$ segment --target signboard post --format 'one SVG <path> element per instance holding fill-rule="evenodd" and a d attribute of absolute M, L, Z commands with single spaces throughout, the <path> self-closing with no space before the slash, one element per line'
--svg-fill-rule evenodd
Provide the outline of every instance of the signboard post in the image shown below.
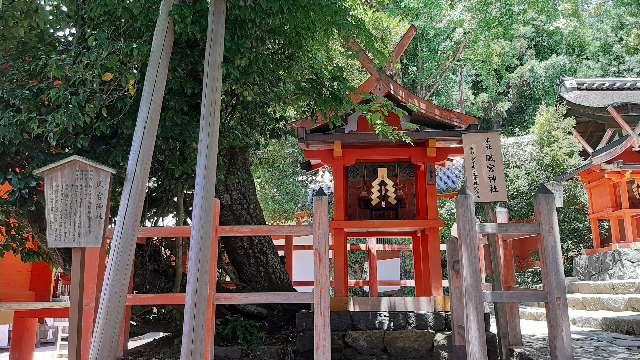
<path fill-rule="evenodd" d="M 501 150 L 500 135 L 498 132 L 487 132 L 483 133 L 471 133 L 463 134 L 464 159 L 465 173 L 465 180 L 467 189 L 475 198 L 475 202 L 486 202 L 507 201 L 507 195 L 503 159 Z"/>
<path fill-rule="evenodd" d="M 463 139 L 465 171 L 465 180 L 468 192 L 474 196 L 476 202 L 482 202 L 485 221 L 491 223 L 496 223 L 496 213 L 490 202 L 507 201 L 506 185 L 503 160 L 501 149 L 500 136 L 499 132 L 485 132 L 483 133 L 471 133 L 463 134 Z M 502 268 L 500 260 L 502 258 L 500 245 L 496 235 L 487 234 L 487 240 L 491 255 L 492 285 L 493 291 L 502 291 Z M 495 314 L 498 332 L 498 345 L 502 359 L 508 357 L 509 332 L 507 310 L 504 304 L 495 304 Z"/>
<path fill-rule="evenodd" d="M 74 360 L 88 359 L 90 342 L 96 302 L 96 292 L 100 253 L 104 233 L 108 220 L 109 194 L 112 174 L 116 172 L 109 168 L 78 156 L 73 156 L 37 170 L 33 173 L 44 177 L 44 183 L 47 235 L 47 245 L 51 248 L 72 248 L 71 299 L 69 318 L 69 359 Z"/>

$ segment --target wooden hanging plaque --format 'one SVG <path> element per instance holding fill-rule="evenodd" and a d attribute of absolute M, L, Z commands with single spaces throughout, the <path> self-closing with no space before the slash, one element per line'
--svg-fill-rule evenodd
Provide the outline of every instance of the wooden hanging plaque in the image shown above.
<path fill-rule="evenodd" d="M 488 132 L 486 133 L 469 133 L 463 134 L 464 160 L 466 189 L 476 198 L 474 200 L 478 202 L 486 202 L 507 201 L 507 195 L 503 159 L 501 149 L 500 134 L 497 132 Z"/>

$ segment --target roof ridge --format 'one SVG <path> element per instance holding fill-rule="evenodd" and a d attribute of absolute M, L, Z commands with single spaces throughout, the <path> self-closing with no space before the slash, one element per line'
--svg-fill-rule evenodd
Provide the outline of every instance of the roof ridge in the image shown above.
<path fill-rule="evenodd" d="M 592 90 L 599 91 L 606 90 L 619 91 L 640 90 L 640 78 L 578 78 L 566 77 L 562 79 L 562 84 L 567 91 L 573 91 L 577 90 L 586 91 Z"/>

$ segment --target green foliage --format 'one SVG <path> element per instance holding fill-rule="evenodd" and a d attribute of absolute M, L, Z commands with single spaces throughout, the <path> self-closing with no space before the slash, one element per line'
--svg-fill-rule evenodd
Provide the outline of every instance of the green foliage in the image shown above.
<path fill-rule="evenodd" d="M 39 2 L 16 0 L 3 5 L 0 21 L 0 46 L 0 181 L 9 181 L 13 187 L 9 200 L 0 199 L 0 225 L 8 225 L 9 219 L 18 219 L 29 230 L 12 232 L 3 246 L 25 247 L 27 233 L 43 233 L 44 226 L 32 220 L 43 217 L 41 193 L 32 175 L 34 169 L 73 154 L 83 155 L 119 170 L 126 167 L 158 6 L 158 0 L 126 2 L 112 0 Z M 232 148 L 258 150 L 265 140 L 279 138 L 290 130 L 287 125 L 293 120 L 348 103 L 347 91 L 354 89 L 356 76 L 362 76 L 354 56 L 340 46 L 346 39 L 354 37 L 377 58 L 388 51 L 379 47 L 381 37 L 373 33 L 368 26 L 374 16 L 366 6 L 354 1 L 295 1 L 260 0 L 248 2 L 228 2 L 226 26 L 220 150 Z M 187 202 L 191 201 L 195 168 L 208 2 L 197 0 L 175 4 L 172 14 L 175 30 L 175 39 L 144 211 L 144 221 L 155 223 L 175 212 L 177 190 L 185 188 Z M 116 214 L 117 202 L 125 173 L 116 174 L 112 197 L 112 214 Z M 283 212 L 271 212 L 274 217 L 282 216 Z M 294 190 L 287 195 L 298 196 Z"/>
<path fill-rule="evenodd" d="M 265 325 L 257 321 L 246 319 L 236 315 L 230 315 L 216 321 L 216 345 L 224 346 L 235 345 L 254 347 L 265 345 L 266 335 Z"/>
<path fill-rule="evenodd" d="M 460 95 L 458 71 L 462 71 L 463 97 L 466 111 L 480 119 L 483 128 L 502 128 L 504 134 L 513 135 L 527 134 L 539 105 L 552 105 L 556 98 L 557 90 L 556 84 L 561 76 L 592 77 L 639 76 L 640 54 L 638 29 L 640 25 L 640 8 L 635 1 L 581 2 L 572 0 L 492 1 L 385 0 L 374 2 L 378 8 L 415 24 L 418 28 L 418 34 L 404 56 L 400 68 L 405 85 L 441 105 L 450 108 L 458 108 Z"/>
<path fill-rule="evenodd" d="M 534 125 L 531 130 L 531 135 L 517 138 L 507 139 L 502 146 L 505 159 L 505 171 L 509 196 L 508 206 L 511 220 L 528 220 L 533 218 L 534 196 L 539 186 L 577 166 L 580 162 L 578 154 L 579 146 L 571 136 L 570 131 L 574 125 L 574 119 L 564 117 L 564 110 L 561 106 L 553 107 L 541 106 L 536 116 Z M 572 259 L 591 243 L 591 236 L 587 219 L 587 202 L 586 195 L 581 185 L 576 181 L 571 181 L 565 184 L 564 193 L 564 207 L 558 209 L 558 216 L 563 253 L 566 259 Z M 571 273 L 571 261 L 565 261 L 567 274 Z"/>
<path fill-rule="evenodd" d="M 263 148 L 256 152 L 252 168 L 259 200 L 267 222 L 272 223 L 284 223 L 292 221 L 297 212 L 305 211 L 310 212 L 308 197 L 309 193 L 309 187 L 313 180 L 313 175 L 300 169 L 300 163 L 304 160 L 301 149 L 297 146 L 295 137 L 288 136 L 283 139 L 266 141 Z"/>
<path fill-rule="evenodd" d="M 535 289 L 538 285 L 542 284 L 542 274 L 540 268 L 532 268 L 525 271 L 516 273 L 516 283 L 519 288 L 530 289 Z"/>

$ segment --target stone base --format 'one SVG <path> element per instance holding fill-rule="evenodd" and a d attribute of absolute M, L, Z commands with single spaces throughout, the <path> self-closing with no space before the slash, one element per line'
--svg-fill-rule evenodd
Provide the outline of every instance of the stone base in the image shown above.
<path fill-rule="evenodd" d="M 452 336 L 450 332 L 437 333 L 427 330 L 401 330 L 395 331 L 369 330 L 367 331 L 349 331 L 332 333 L 331 345 L 332 349 L 331 359 L 348 360 L 367 360 L 371 359 L 386 360 L 404 359 L 409 360 L 440 360 L 455 359 L 452 355 L 454 351 L 451 340 Z M 295 359 L 313 360 L 313 332 L 301 332 L 298 337 Z M 497 359 L 497 339 L 494 333 L 487 332 L 488 360 Z"/>
<path fill-rule="evenodd" d="M 332 359 L 421 359 L 438 360 L 451 359 L 452 348 L 450 330 L 450 313 L 442 312 L 424 313 L 402 312 L 331 312 L 332 341 Z M 296 342 L 296 359 L 313 359 L 313 312 L 299 312 L 296 319 L 298 332 Z M 487 333 L 487 340 L 489 352 L 489 359 L 497 359 L 495 334 Z M 490 313 L 485 313 L 485 325 L 488 332 Z"/>
<path fill-rule="evenodd" d="M 215 360 L 244 360 L 248 359 L 257 360 L 294 360 L 294 353 L 293 349 L 283 346 L 261 346 L 255 347 L 237 346 L 221 347 L 215 346 L 214 355 Z"/>
<path fill-rule="evenodd" d="M 634 249 L 621 248 L 602 253 L 591 255 L 583 255 L 579 256 L 574 259 L 574 276 L 583 281 L 627 280 L 630 279 L 640 279 L 640 249 Z"/>

